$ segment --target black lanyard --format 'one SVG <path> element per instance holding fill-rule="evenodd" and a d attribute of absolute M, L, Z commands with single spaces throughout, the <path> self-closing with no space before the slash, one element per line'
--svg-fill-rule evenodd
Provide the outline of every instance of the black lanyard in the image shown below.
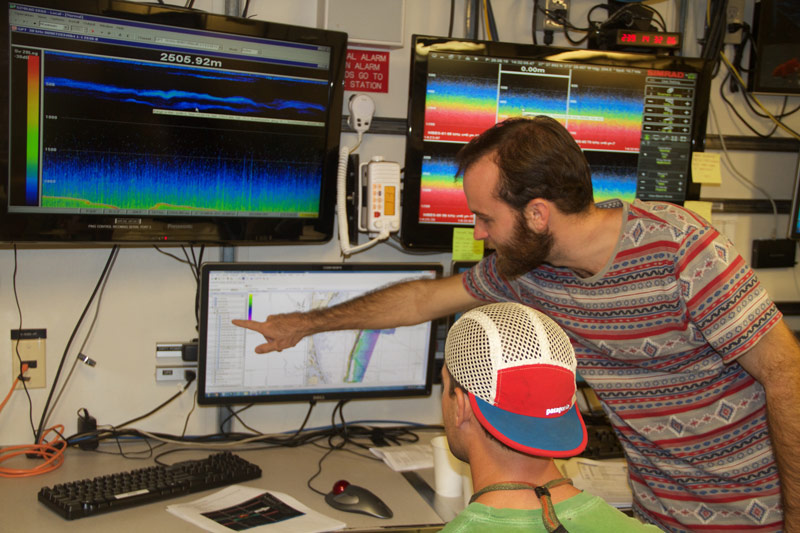
<path fill-rule="evenodd" d="M 568 533 L 557 517 L 553 506 L 549 489 L 568 483 L 572 485 L 572 480 L 568 478 L 558 478 L 539 486 L 523 482 L 506 482 L 493 484 L 485 487 L 473 494 L 469 503 L 473 502 L 484 493 L 501 490 L 512 490 L 529 489 L 534 491 L 541 504 L 542 510 L 542 519 L 546 529 L 550 533 Z"/>

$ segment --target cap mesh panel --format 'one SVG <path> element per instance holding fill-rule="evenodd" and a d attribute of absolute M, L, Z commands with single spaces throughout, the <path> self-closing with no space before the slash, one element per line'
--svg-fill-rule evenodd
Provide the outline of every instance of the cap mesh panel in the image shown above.
<path fill-rule="evenodd" d="M 575 372 L 576 362 L 573 348 L 565 332 L 547 316 L 522 304 L 506 302 L 486 305 L 467 312 L 455 323 L 448 334 L 445 349 L 445 360 L 448 369 L 461 386 L 483 400 L 493 404 L 495 399 L 496 375 L 498 370 L 536 363 L 560 366 Z"/>

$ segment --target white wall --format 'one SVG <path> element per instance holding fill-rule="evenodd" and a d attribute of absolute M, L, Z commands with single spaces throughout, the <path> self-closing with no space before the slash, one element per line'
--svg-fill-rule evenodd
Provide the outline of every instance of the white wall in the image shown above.
<path fill-rule="evenodd" d="M 76 431 L 77 410 L 85 406 L 100 424 L 118 424 L 148 411 L 173 394 L 177 386 L 154 383 L 155 342 L 182 341 L 194 338 L 194 280 L 188 267 L 147 247 L 122 248 L 104 294 L 94 333 L 85 341 L 86 327 L 77 334 L 63 375 L 69 370 L 79 347 L 86 342 L 83 352 L 98 361 L 94 369 L 79 363 L 49 423 L 63 423 L 68 434 Z M 23 328 L 47 328 L 47 384 L 52 380 L 68 340 L 109 254 L 109 248 L 69 249 L 22 249 L 18 250 L 16 285 L 23 316 Z M 413 33 L 446 35 L 449 17 L 450 0 L 406 0 L 406 47 L 390 51 L 390 93 L 373 95 L 377 104 L 377 116 L 403 118 L 406 113 L 409 60 L 408 37 Z M 737 168 L 779 199 L 791 197 L 797 154 L 736 152 L 731 155 Z M 345 410 L 348 420 L 369 419 L 409 420 L 426 423 L 439 423 L 439 391 L 425 399 L 352 402 Z M 297 247 L 243 247 L 236 249 L 237 260 L 340 261 L 337 241 L 326 244 Z M 249 14 L 257 18 L 302 25 L 316 25 L 316 0 L 252 0 Z M 494 0 L 493 4 L 501 40 L 530 43 L 531 0 Z M 308 407 L 302 403 L 254 407 L 242 415 L 248 424 L 265 432 L 291 430 L 299 425 Z M 719 218 L 746 259 L 750 258 L 750 240 L 771 237 L 773 218 L 769 215 L 727 215 Z M 32 441 L 27 398 L 16 391 L 0 415 L 0 444 L 26 443 Z M 0 251 L 0 333 L 20 327 L 13 289 L 14 252 L 7 248 Z M 189 391 L 158 414 L 135 425 L 141 429 L 179 434 L 192 405 L 193 384 Z M 800 300 L 797 268 L 760 270 L 758 276 L 776 300 Z M 368 135 L 359 150 L 362 159 L 377 155 L 403 162 L 405 142 L 402 136 Z M 407 254 L 384 244 L 354 257 L 354 261 L 438 261 L 447 266 L 450 260 L 447 253 L 421 257 Z M 760 193 L 740 184 L 727 167 L 723 167 L 723 186 L 703 187 L 703 196 L 717 198 L 760 198 Z M 217 410 L 197 407 L 191 417 L 187 433 L 216 433 Z M 695 42 L 702 24 L 702 2 L 691 2 L 686 39 L 690 55 L 699 53 Z M 749 134 L 727 111 L 713 88 L 711 96 L 725 134 Z M 0 390 L 4 396 L 12 380 L 11 342 L 0 342 Z M 679 11 L 675 1 L 648 2 L 662 13 L 673 30 Z M 585 14 L 596 1 L 572 0 L 572 20 L 576 25 L 585 27 Z M 328 425 L 333 402 L 318 403 L 309 425 Z M 47 395 L 47 389 L 31 390 L 34 425 L 38 423 Z M 222 12 L 223 0 L 198 0 L 196 7 Z M 774 113 L 783 99 L 765 96 L 762 100 Z M 207 249 L 206 260 L 218 260 L 220 249 Z M 785 231 L 788 217 L 780 215 L 778 223 L 781 232 Z M 793 128 L 800 129 L 800 115 L 788 119 Z M 355 136 L 345 133 L 341 142 L 352 146 Z M 463 22 L 456 20 L 455 36 L 463 35 Z M 563 37 L 557 34 L 555 45 L 567 45 Z M 463 0 L 456 1 L 457 13 L 463 13 Z M 766 122 L 754 120 L 762 131 L 768 129 Z M 800 102 L 795 97 L 789 101 L 790 110 Z M 752 11 L 752 1 L 747 1 L 746 14 Z"/>

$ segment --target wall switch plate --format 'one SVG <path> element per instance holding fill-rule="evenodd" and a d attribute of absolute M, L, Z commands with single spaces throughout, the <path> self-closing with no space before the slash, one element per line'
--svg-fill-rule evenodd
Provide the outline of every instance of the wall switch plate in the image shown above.
<path fill-rule="evenodd" d="M 405 0 L 318 0 L 317 27 L 344 32 L 348 33 L 348 42 L 353 45 L 374 46 L 385 48 L 403 48 L 404 42 Z"/>
<path fill-rule="evenodd" d="M 29 368 L 23 376 L 29 379 L 24 382 L 27 389 L 46 388 L 46 329 L 19 329 L 11 330 L 11 343 L 12 381 L 20 374 L 20 359 L 29 364 Z M 23 389 L 23 382 L 18 382 L 15 389 Z"/>

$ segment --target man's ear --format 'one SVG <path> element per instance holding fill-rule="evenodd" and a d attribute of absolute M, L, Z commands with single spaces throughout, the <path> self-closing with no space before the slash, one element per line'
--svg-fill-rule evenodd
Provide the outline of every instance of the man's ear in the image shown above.
<path fill-rule="evenodd" d="M 546 229 L 549 222 L 551 205 L 542 198 L 534 198 L 529 201 L 524 208 L 523 213 L 524 219 L 528 228 L 538 233 L 540 233 Z"/>
<path fill-rule="evenodd" d="M 462 388 L 455 388 L 455 397 L 456 417 L 455 422 L 457 426 L 461 426 L 463 423 L 467 422 L 473 418 L 473 414 L 468 395 Z"/>

